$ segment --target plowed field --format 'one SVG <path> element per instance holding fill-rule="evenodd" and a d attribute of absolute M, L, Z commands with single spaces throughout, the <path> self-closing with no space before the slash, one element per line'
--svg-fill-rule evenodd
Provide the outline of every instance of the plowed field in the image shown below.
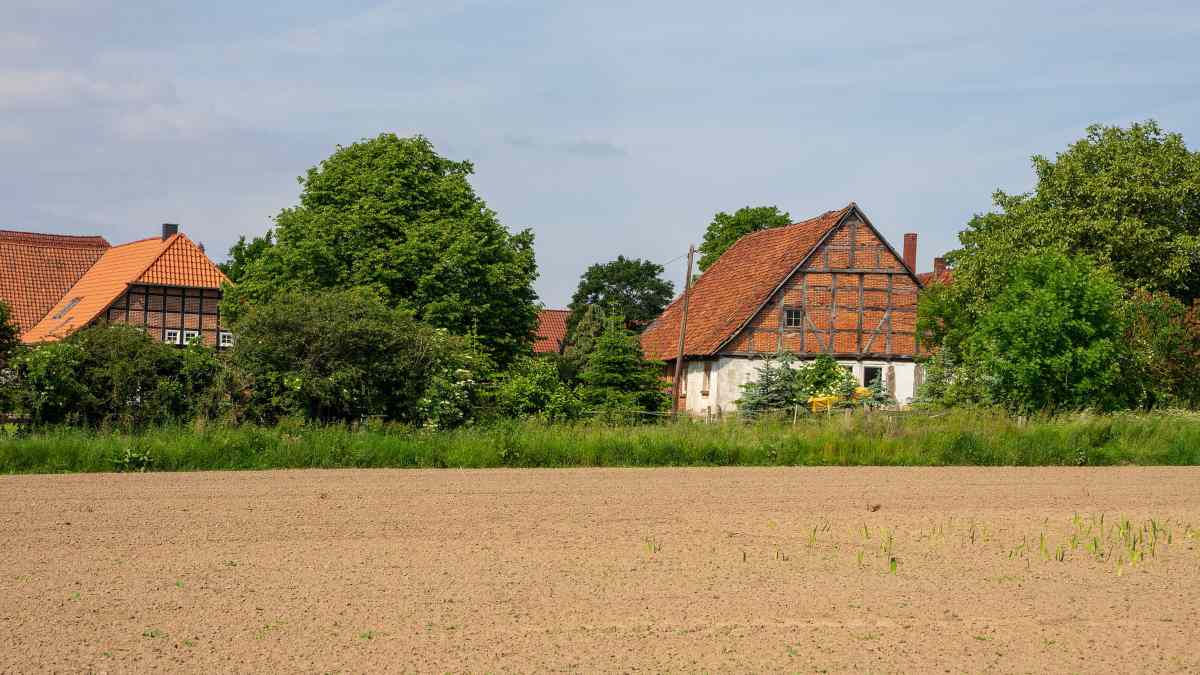
<path fill-rule="evenodd" d="M 282 471 L 270 472 L 0 477 L 0 672 L 165 670 L 202 672 L 327 671 L 875 671 L 1127 672 L 1200 670 L 1200 468 L 1129 468 L 1102 469 L 862 468 Z"/>

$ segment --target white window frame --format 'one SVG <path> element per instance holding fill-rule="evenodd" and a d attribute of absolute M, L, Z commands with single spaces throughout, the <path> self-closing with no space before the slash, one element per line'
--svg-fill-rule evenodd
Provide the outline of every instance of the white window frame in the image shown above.
<path fill-rule="evenodd" d="M 188 329 L 183 331 L 182 336 L 182 345 L 189 345 L 192 339 L 200 336 L 200 331 Z"/>
<path fill-rule="evenodd" d="M 231 332 L 221 331 L 218 336 L 218 346 L 224 348 L 232 347 L 234 343 L 234 337 Z"/>
<path fill-rule="evenodd" d="M 164 329 L 163 334 L 163 342 L 177 345 L 181 344 L 182 332 L 180 329 Z"/>

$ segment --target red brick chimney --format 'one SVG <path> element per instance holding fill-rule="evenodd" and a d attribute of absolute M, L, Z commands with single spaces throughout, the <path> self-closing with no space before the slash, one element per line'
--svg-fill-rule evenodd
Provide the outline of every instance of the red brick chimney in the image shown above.
<path fill-rule="evenodd" d="M 934 257 L 934 272 L 935 278 L 939 278 L 944 275 L 946 268 L 945 258 L 941 257 Z"/>
<path fill-rule="evenodd" d="M 903 254 L 903 260 L 910 270 L 916 270 L 917 248 L 917 233 L 907 233 L 904 235 Z"/>

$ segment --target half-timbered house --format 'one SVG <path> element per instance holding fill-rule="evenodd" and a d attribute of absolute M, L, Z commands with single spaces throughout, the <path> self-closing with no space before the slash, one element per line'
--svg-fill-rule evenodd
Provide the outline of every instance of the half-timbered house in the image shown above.
<path fill-rule="evenodd" d="M 862 385 L 877 380 L 903 404 L 912 399 L 920 378 L 916 324 L 917 296 L 922 284 L 915 273 L 916 234 L 906 234 L 903 256 L 893 248 L 857 205 L 853 204 L 789 226 L 760 231 L 742 237 L 696 280 L 690 292 L 684 347 L 684 374 L 676 407 L 697 414 L 717 414 L 734 410 L 743 385 L 752 379 L 761 360 L 784 350 L 804 359 L 827 353 L 848 368 Z M 645 357 L 667 362 L 667 373 L 674 372 L 683 304 L 680 296 L 641 334 Z"/>
<path fill-rule="evenodd" d="M 0 299 L 11 308 L 24 344 L 57 341 L 86 326 L 101 322 L 130 324 L 145 329 L 153 338 L 181 346 L 195 339 L 213 347 L 229 347 L 234 338 L 221 319 L 219 307 L 222 296 L 222 285 L 230 282 L 199 245 L 180 233 L 176 225 L 164 224 L 162 235 L 113 247 L 101 237 L 78 237 L 0 231 Z"/>

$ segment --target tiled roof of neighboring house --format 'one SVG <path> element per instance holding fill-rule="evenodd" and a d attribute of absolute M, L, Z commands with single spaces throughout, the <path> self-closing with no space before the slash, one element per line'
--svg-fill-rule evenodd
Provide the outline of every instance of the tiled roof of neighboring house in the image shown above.
<path fill-rule="evenodd" d="M 175 234 L 164 240 L 158 237 L 133 242 L 110 248 L 70 289 L 60 296 L 60 300 L 39 323 L 21 337 L 23 342 L 33 343 L 57 340 L 87 325 L 98 317 L 134 283 L 176 286 L 218 288 L 228 280 L 196 244 L 182 234 Z"/>
<path fill-rule="evenodd" d="M 567 321 L 570 311 L 562 309 L 543 309 L 538 312 L 536 334 L 533 349 L 536 354 L 561 353 L 566 335 Z"/>
<path fill-rule="evenodd" d="M 948 284 L 952 282 L 954 278 L 952 270 L 946 269 L 947 270 L 920 273 L 916 275 L 922 286 L 928 286 L 934 283 L 943 283 Z"/>
<path fill-rule="evenodd" d="M 0 230 L 0 299 L 8 305 L 12 319 L 22 333 L 30 329 L 47 314 L 63 295 L 102 255 L 111 245 L 102 237 L 39 234 Z"/>
<path fill-rule="evenodd" d="M 828 212 L 814 218 L 787 226 L 759 231 L 740 237 L 691 287 L 684 353 L 688 356 L 713 354 L 749 320 L 768 297 L 809 255 L 825 236 L 839 224 L 856 206 L 852 203 L 842 209 Z M 677 356 L 680 317 L 683 310 L 681 295 L 642 333 L 641 342 L 646 358 L 653 360 L 672 360 Z"/>

